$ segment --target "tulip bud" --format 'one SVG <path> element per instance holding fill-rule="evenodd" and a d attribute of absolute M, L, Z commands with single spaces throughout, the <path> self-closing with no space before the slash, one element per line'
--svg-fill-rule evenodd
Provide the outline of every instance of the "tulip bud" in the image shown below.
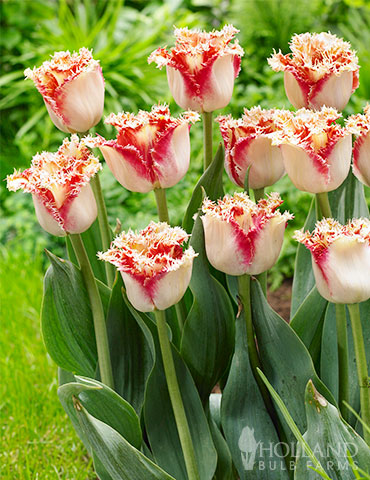
<path fill-rule="evenodd" d="M 255 189 L 259 189 L 272 185 L 280 179 L 284 173 L 284 168 L 282 155 L 279 147 L 272 144 L 269 134 L 273 133 L 276 129 L 274 121 L 275 110 L 263 110 L 258 106 L 249 110 L 245 109 L 244 114 L 241 119 L 235 120 L 230 115 L 226 116 L 221 116 L 216 119 L 220 125 L 220 129 L 225 145 L 225 168 L 231 180 L 238 186 L 243 187 L 248 167 L 251 166 L 248 179 L 250 188 Z"/>
<path fill-rule="evenodd" d="M 104 122 L 115 126 L 118 131 L 117 139 L 107 141 L 101 137 L 91 138 L 86 139 L 88 146 L 99 147 L 111 171 L 121 185 L 131 191 L 145 193 L 157 188 L 167 188 L 173 186 L 181 180 L 188 170 L 190 158 L 190 140 L 189 135 L 190 125 L 199 120 L 199 115 L 194 112 L 186 112 L 178 118 L 171 117 L 168 106 L 164 105 L 152 106 L 151 112 L 141 111 L 136 115 L 129 113 L 110 114 Z"/>
<path fill-rule="evenodd" d="M 67 233 L 81 233 L 88 229 L 97 217 L 97 208 L 94 196 L 89 181 L 101 168 L 99 161 L 91 154 L 82 141 L 79 143 L 78 135 L 72 135 L 70 140 L 66 138 L 56 153 L 44 152 L 33 157 L 31 167 L 22 172 L 16 171 L 7 177 L 7 187 L 11 192 L 21 189 L 25 192 L 32 194 L 37 218 L 43 229 L 56 236 L 63 236 Z"/>
<path fill-rule="evenodd" d="M 220 31 L 207 32 L 196 30 L 188 30 L 188 28 L 175 29 L 174 33 L 176 38 L 175 46 L 169 51 L 164 48 L 158 48 L 148 58 L 148 63 L 155 62 L 159 69 L 166 65 L 167 71 L 167 76 L 170 89 L 176 103 L 183 109 L 190 109 L 201 112 L 210 112 L 227 106 L 231 98 L 235 79 L 240 71 L 240 59 L 244 52 L 236 40 L 234 44 L 230 44 L 238 30 L 231 25 L 227 25 Z"/>
<path fill-rule="evenodd" d="M 46 61 L 38 68 L 24 70 L 25 76 L 33 80 L 36 87 L 43 97 L 47 109 L 51 119 L 57 128 L 66 133 L 85 132 L 98 123 L 102 117 L 104 102 L 104 80 L 99 62 L 93 59 L 91 52 L 85 48 L 80 48 L 79 53 L 61 52 L 56 52 L 50 61 Z"/>
<path fill-rule="evenodd" d="M 370 187 L 370 105 L 368 104 L 364 109 L 364 114 L 353 115 L 347 119 L 346 124 L 347 127 L 350 132 L 358 136 L 357 140 L 355 142 L 353 150 L 353 173 L 361 182 Z"/>
<path fill-rule="evenodd" d="M 165 223 L 157 223 L 151 222 L 146 228 L 138 233 L 131 231 L 122 233 L 113 241 L 110 249 L 106 253 L 99 252 L 98 257 L 115 265 L 121 273 L 127 292 L 128 299 L 137 310 L 147 312 L 155 310 L 165 310 L 180 301 L 188 287 L 191 277 L 193 260 L 197 255 L 191 247 L 183 252 L 182 244 L 188 240 L 189 236 L 185 231 L 178 227 L 173 228 Z"/>
<path fill-rule="evenodd" d="M 330 33 L 323 32 L 318 34 L 305 33 L 293 36 L 290 43 L 291 53 L 284 56 L 280 51 L 272 55 L 268 62 L 274 71 L 284 71 L 284 83 L 287 96 L 292 105 L 298 109 L 304 107 L 308 108 L 319 109 L 324 105 L 335 108 L 340 111 L 346 106 L 352 93 L 359 87 L 359 70 L 358 59 L 350 44 Z"/>
<path fill-rule="evenodd" d="M 206 254 L 211 265 L 218 270 L 230 275 L 259 274 L 271 268 L 277 260 L 282 246 L 284 233 L 287 221 L 294 217 L 288 212 L 281 213 L 277 208 L 283 203 L 278 193 L 273 193 L 266 199 L 262 199 L 256 204 L 250 200 L 246 193 L 235 193 L 234 196 L 227 195 L 216 203 L 207 198 L 203 201 L 202 210 L 204 214 L 201 218 L 203 223 L 205 239 Z"/>
<path fill-rule="evenodd" d="M 348 130 L 332 122 L 341 116 L 335 109 L 324 107 L 319 111 L 301 109 L 296 112 L 282 111 L 276 111 L 275 122 L 279 129 L 270 136 L 274 145 L 280 145 L 285 169 L 292 182 L 298 189 L 312 193 L 319 193 L 332 191 L 341 185 L 346 178 L 350 168 L 352 144 L 352 137 Z"/>
<path fill-rule="evenodd" d="M 365 301 L 370 298 L 370 220 L 365 218 L 353 219 L 343 226 L 335 220 L 328 218 L 317 222 L 315 229 L 312 233 L 300 231 L 296 231 L 294 238 L 299 242 L 303 244 L 312 252 L 312 265 L 318 291 L 327 300 L 334 303 L 343 303 L 350 304 Z"/>

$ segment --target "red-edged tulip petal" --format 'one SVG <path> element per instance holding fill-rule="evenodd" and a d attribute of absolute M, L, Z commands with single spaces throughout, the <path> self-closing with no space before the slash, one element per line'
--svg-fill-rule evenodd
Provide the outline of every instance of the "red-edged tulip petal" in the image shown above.
<path fill-rule="evenodd" d="M 78 53 L 62 52 L 56 52 L 50 61 L 46 61 L 38 68 L 26 69 L 25 76 L 33 80 L 37 88 L 42 95 L 49 114 L 56 127 L 66 133 L 85 132 L 98 123 L 102 117 L 104 102 L 104 81 L 101 68 L 98 61 L 94 60 L 90 51 L 82 47 Z"/>
<path fill-rule="evenodd" d="M 330 302 L 351 304 L 368 300 L 370 296 L 370 220 L 362 218 L 349 221 L 345 226 L 332 219 L 324 219 L 316 224 L 316 227 L 312 234 L 308 232 L 296 231 L 295 236 L 296 240 L 305 245 L 312 252 L 312 263 L 317 287 L 321 295 Z"/>
<path fill-rule="evenodd" d="M 369 187 L 370 187 L 370 105 L 368 104 L 364 109 L 364 114 L 360 114 L 351 116 L 346 120 L 346 125 L 350 132 L 354 134 L 358 137 L 354 145 L 353 152 L 353 172 L 360 181 Z"/>

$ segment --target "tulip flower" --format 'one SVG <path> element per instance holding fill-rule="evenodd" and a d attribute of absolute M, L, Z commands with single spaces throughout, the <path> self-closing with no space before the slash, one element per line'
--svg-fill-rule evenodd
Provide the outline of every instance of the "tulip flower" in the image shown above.
<path fill-rule="evenodd" d="M 94 147 L 99 147 L 111 171 L 121 185 L 131 191 L 145 193 L 158 188 L 167 188 L 173 186 L 181 180 L 188 170 L 190 158 L 190 140 L 189 135 L 190 125 L 199 119 L 199 115 L 194 112 L 186 112 L 178 118 L 171 117 L 168 106 L 164 105 L 152 106 L 151 112 L 141 111 L 136 115 L 129 113 L 110 114 L 104 122 L 114 126 L 118 129 L 117 140 L 106 140 L 100 136 L 87 138 L 87 145 Z"/>
<path fill-rule="evenodd" d="M 248 179 L 250 188 L 255 189 L 260 189 L 272 185 L 280 179 L 284 173 L 284 168 L 282 155 L 279 147 L 272 144 L 269 134 L 274 132 L 276 129 L 274 121 L 275 110 L 263 110 L 258 106 L 249 110 L 245 109 L 244 114 L 241 119 L 234 120 L 231 115 L 218 117 L 215 121 L 218 121 L 225 146 L 225 167 L 229 177 L 238 186 L 243 187 L 248 167 L 251 166 Z"/>
<path fill-rule="evenodd" d="M 296 231 L 294 238 L 308 248 L 312 255 L 312 265 L 318 291 L 325 299 L 331 302 L 352 304 L 364 301 L 370 298 L 370 220 L 365 218 L 354 219 L 343 225 L 328 217 L 316 223 L 316 227 L 312 233 L 300 231 Z"/>
<path fill-rule="evenodd" d="M 165 222 L 157 223 L 151 222 L 146 228 L 138 233 L 131 231 L 122 233 L 112 242 L 111 247 L 106 253 L 98 252 L 98 257 L 115 265 L 121 273 L 126 289 L 128 298 L 134 307 L 139 311 L 146 312 L 156 310 L 164 310 L 177 303 L 183 296 L 189 284 L 191 277 L 193 260 L 197 255 L 191 247 L 184 251 L 182 245 L 188 240 L 189 235 L 179 227 L 172 228 Z"/>
<path fill-rule="evenodd" d="M 257 275 L 271 268 L 277 260 L 282 246 L 284 233 L 288 221 L 294 217 L 288 212 L 281 213 L 277 208 L 283 203 L 278 193 L 273 193 L 266 199 L 262 199 L 256 204 L 244 193 L 235 193 L 234 196 L 227 195 L 216 203 L 207 198 L 203 201 L 202 210 L 204 214 L 201 218 L 203 223 L 205 238 L 206 253 L 209 261 L 213 267 L 227 274 L 237 276 L 247 274 Z"/>
<path fill-rule="evenodd" d="M 320 111 L 301 109 L 296 112 L 282 111 L 277 111 L 275 120 L 278 130 L 271 135 L 272 143 L 280 146 L 286 171 L 292 182 L 298 189 L 312 193 L 320 193 L 332 191 L 342 184 L 348 174 L 350 167 L 352 148 L 352 137 L 348 130 L 333 122 L 342 115 L 334 109 L 323 107 Z"/>
<path fill-rule="evenodd" d="M 207 32 L 185 28 L 175 29 L 174 33 L 176 38 L 175 46 L 169 51 L 164 48 L 158 48 L 149 56 L 148 63 L 155 62 L 159 69 L 166 65 L 169 87 L 176 103 L 183 109 L 190 109 L 201 112 L 210 112 L 227 106 L 231 98 L 235 79 L 240 71 L 241 56 L 245 53 L 236 40 L 232 45 L 231 42 L 238 30 L 231 25 L 226 25 L 222 30 L 218 31 Z"/>
<path fill-rule="evenodd" d="M 39 68 L 25 69 L 25 76 L 33 80 L 36 87 L 42 96 L 51 119 L 57 128 L 66 133 L 85 132 L 98 123 L 102 117 L 104 102 L 104 80 L 99 62 L 93 59 L 91 52 L 85 48 L 81 48 L 78 53 L 71 54 L 67 51 L 56 52 L 50 61 L 44 62 Z"/>
<path fill-rule="evenodd" d="M 43 229 L 56 236 L 63 236 L 67 234 L 81 233 L 88 229 L 97 217 L 97 208 L 93 192 L 89 183 L 90 178 L 96 174 L 101 168 L 99 161 L 91 154 L 82 141 L 80 143 L 77 135 L 72 135 L 70 141 L 67 137 L 56 153 L 43 152 L 34 156 L 30 167 L 22 172 L 16 171 L 7 177 L 7 188 L 11 191 L 21 190 L 32 194 L 37 218 Z"/>
<path fill-rule="evenodd" d="M 357 140 L 355 142 L 353 152 L 353 173 L 361 182 L 370 187 L 370 105 L 368 104 L 364 109 L 364 114 L 353 115 L 347 119 L 346 124 L 347 127 L 350 132 L 358 136 Z"/>
<path fill-rule="evenodd" d="M 291 53 L 283 55 L 280 50 L 269 58 L 268 62 L 274 71 L 284 71 L 284 83 L 287 96 L 292 105 L 298 109 L 303 107 L 317 109 L 325 105 L 341 111 L 347 104 L 352 93 L 359 87 L 359 70 L 358 59 L 350 44 L 330 33 L 323 32 L 318 34 L 305 33 L 293 36 L 290 45 Z"/>

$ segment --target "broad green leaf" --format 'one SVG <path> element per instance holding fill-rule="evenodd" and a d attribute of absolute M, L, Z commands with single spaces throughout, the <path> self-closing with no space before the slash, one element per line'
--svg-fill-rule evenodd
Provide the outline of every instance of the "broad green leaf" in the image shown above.
<path fill-rule="evenodd" d="M 187 480 L 186 469 L 166 381 L 156 332 L 153 328 L 152 332 L 155 339 L 157 353 L 155 366 L 148 380 L 144 406 L 144 415 L 147 434 L 153 455 L 157 463 L 178 480 Z M 200 398 L 189 370 L 176 349 L 172 344 L 172 351 L 178 380 L 194 447 L 199 472 L 201 480 L 211 480 L 216 470 L 217 455 Z"/>
<path fill-rule="evenodd" d="M 251 291 L 253 322 L 256 332 L 262 365 L 264 374 L 282 399 L 301 432 L 306 430 L 306 417 L 304 409 L 304 394 L 308 380 L 312 379 L 318 390 L 334 403 L 334 398 L 327 388 L 318 377 L 315 371 L 312 359 L 304 344 L 292 328 L 269 306 L 258 282 L 254 280 L 251 284 Z M 293 436 L 282 417 L 283 425 L 288 438 Z"/>
<path fill-rule="evenodd" d="M 300 306 L 315 284 L 311 261 L 311 253 L 305 246 L 299 243 L 297 246 L 292 292 L 291 313 L 291 318 L 293 318 Z M 312 231 L 315 225 L 316 219 L 315 202 L 315 198 L 313 198 L 311 204 L 303 229 L 306 230 Z"/>
<path fill-rule="evenodd" d="M 70 262 L 61 259 L 49 253 L 51 264 L 45 275 L 44 282 L 44 295 L 41 310 L 41 325 L 44 342 L 50 355 L 57 364 L 64 369 L 77 374 L 94 377 L 97 360 L 97 356 L 93 320 L 88 295 L 79 269 Z"/>
<path fill-rule="evenodd" d="M 107 474 L 114 480 L 175 480 L 151 461 L 132 445 L 116 430 L 107 424 L 90 414 L 80 397 L 83 392 L 86 393 L 87 386 L 76 383 L 64 385 L 60 387 L 58 393 L 64 408 L 68 414 L 78 434 L 87 441 L 94 453 L 94 457 L 98 460 L 98 465 L 102 465 L 104 472 L 103 480 L 107 479 Z M 105 405 L 105 410 L 110 409 L 111 403 Z M 122 412 L 116 411 L 117 414 L 122 415 Z M 122 398 L 121 400 L 128 405 Z M 112 415 L 114 411 L 112 406 Z M 124 418 L 119 420 L 123 422 Z"/>
<path fill-rule="evenodd" d="M 333 394 L 336 400 L 338 397 L 338 364 L 337 341 L 335 304 L 329 303 L 325 318 L 323 331 L 321 353 L 321 377 Z M 349 404 L 354 408 L 356 412 L 360 412 L 360 397 L 353 340 L 351 325 L 349 315 L 346 308 L 349 360 Z M 360 312 L 364 338 L 366 355 L 368 360 L 368 368 L 370 371 L 370 300 L 360 303 Z M 349 420 L 352 426 L 355 426 L 356 419 L 353 415 L 349 415 Z"/>
<path fill-rule="evenodd" d="M 319 364 L 323 323 L 328 302 L 318 293 L 316 286 L 315 285 L 300 306 L 289 324 L 301 339 L 308 349 L 315 364 Z"/>
<path fill-rule="evenodd" d="M 233 461 L 241 480 L 253 478 L 259 480 L 283 480 L 288 478 L 282 453 L 279 446 L 279 439 L 271 419 L 266 409 L 261 395 L 250 366 L 246 336 L 246 329 L 244 316 L 240 315 L 236 322 L 236 335 L 235 350 L 227 383 L 222 396 L 221 411 L 221 421 L 226 440 L 232 456 Z M 273 462 L 275 467 L 272 471 L 269 462 Z M 274 445 L 272 449 L 268 449 L 270 445 Z M 263 464 L 267 468 L 260 468 Z"/>
<path fill-rule="evenodd" d="M 102 247 L 99 227 L 98 220 L 95 220 L 88 230 L 82 233 L 81 236 L 87 253 L 94 273 L 95 277 L 104 283 L 107 283 L 106 277 L 105 266 L 105 262 L 99 260 L 97 256 L 97 252 L 102 251 Z M 69 259 L 76 265 L 78 265 L 76 257 L 74 253 L 72 245 L 68 237 L 67 236 L 66 241 Z"/>
<path fill-rule="evenodd" d="M 200 178 L 193 191 L 192 197 L 185 214 L 183 222 L 183 228 L 189 233 L 192 231 L 194 223 L 193 217 L 202 203 L 202 186 L 212 200 L 223 196 L 223 188 L 222 181 L 224 157 L 224 149 L 221 143 L 212 162 Z M 217 194 L 215 196 L 211 193 Z"/>
<path fill-rule="evenodd" d="M 333 217 L 342 223 L 344 223 L 353 218 L 364 217 L 369 217 L 369 212 L 364 194 L 364 187 L 362 183 L 358 181 L 351 171 L 350 172 L 347 178 L 339 188 L 334 191 L 329 193 L 329 199 Z"/>
<path fill-rule="evenodd" d="M 305 403 L 307 418 L 307 430 L 303 436 L 306 441 L 314 452 L 316 457 L 331 479 L 336 480 L 352 480 L 354 476 L 348 460 L 347 449 L 358 466 L 368 472 L 370 465 L 370 450 L 362 438 L 347 424 L 340 417 L 337 408 L 326 400 L 315 388 L 312 382 L 308 382 L 305 394 Z M 299 480 L 320 480 L 320 475 L 311 469 L 309 460 L 299 448 L 294 479 Z"/>
<path fill-rule="evenodd" d="M 228 446 L 225 440 L 215 422 L 209 414 L 208 417 L 210 431 L 212 436 L 215 447 L 217 451 L 217 467 L 214 475 L 213 480 L 233 480 L 234 478 L 233 474 L 232 459 Z"/>
<path fill-rule="evenodd" d="M 145 388 L 148 377 L 154 365 L 154 360 L 151 346 L 148 342 L 148 335 L 151 335 L 146 326 L 138 323 L 127 306 L 123 298 L 122 292 L 123 284 L 121 275 L 117 275 L 112 291 L 107 316 L 107 326 L 112 366 L 115 385 L 115 390 L 134 407 L 138 414 L 140 414 L 144 399 Z"/>
<path fill-rule="evenodd" d="M 190 369 L 203 401 L 207 399 L 213 388 L 225 371 L 229 363 L 234 344 L 234 313 L 229 296 L 224 288 L 209 272 L 209 266 L 205 251 L 203 225 L 199 216 L 195 223 L 190 244 L 199 255 L 194 261 L 192 278 L 190 284 L 190 288 L 193 295 L 193 304 L 186 320 L 184 327 L 181 345 L 181 354 Z"/>

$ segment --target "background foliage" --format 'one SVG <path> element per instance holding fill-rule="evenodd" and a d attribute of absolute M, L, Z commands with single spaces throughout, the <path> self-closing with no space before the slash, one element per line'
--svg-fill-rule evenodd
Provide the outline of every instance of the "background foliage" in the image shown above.
<path fill-rule="evenodd" d="M 165 1 L 81 0 L 77 1 L 20 0 L 1 2 L 1 29 L 0 46 L 2 65 L 0 110 L 1 114 L 1 179 L 16 168 L 27 168 L 33 155 L 42 150 L 56 150 L 64 137 L 51 123 L 41 98 L 31 81 L 24 81 L 24 68 L 39 65 L 57 50 L 76 50 L 83 46 L 94 49 L 94 57 L 101 61 L 106 83 L 105 115 L 113 111 L 147 109 L 155 102 L 169 102 L 173 113 L 180 111 L 171 100 L 164 73 L 147 63 L 147 55 L 159 45 L 172 45 L 172 25 L 214 29 L 230 22 L 240 29 L 239 40 L 245 51 L 241 73 L 237 81 L 232 101 L 225 111 L 240 115 L 243 108 L 259 104 L 265 108 L 290 108 L 283 87 L 282 74 L 271 71 L 265 60 L 275 48 L 287 53 L 289 40 L 293 34 L 308 31 L 331 31 L 351 42 L 360 59 L 360 87 L 352 97 L 343 116 L 360 111 L 370 96 L 370 8 L 367 0 L 294 0 L 171 0 Z M 1 425 L 5 425 L 6 436 L 2 440 L 11 453 L 22 440 L 32 446 L 34 432 L 53 430 L 47 441 L 54 442 L 66 433 L 51 426 L 57 416 L 54 408 L 34 411 L 35 418 L 44 419 L 28 429 L 19 430 L 19 424 L 28 423 L 25 407 L 33 398 L 36 384 L 48 399 L 56 396 L 48 391 L 55 389 L 55 380 L 51 384 L 53 367 L 40 343 L 37 316 L 41 295 L 42 248 L 49 247 L 55 254 L 63 254 L 64 240 L 52 238 L 41 229 L 36 221 L 30 197 L 20 192 L 9 194 L 1 181 L 0 188 L 1 207 L 0 238 L 5 245 L 0 260 L 4 272 L 2 294 L 3 323 L 9 324 L 1 343 L 2 370 L 20 372 L 31 365 L 26 377 L 6 377 L 8 401 L 0 402 Z M 154 198 L 150 195 L 133 194 L 122 188 L 105 167 L 102 180 L 111 226 L 119 218 L 124 228 L 145 226 L 156 214 Z M 190 172 L 179 184 L 168 192 L 171 219 L 180 223 L 192 190 L 201 172 L 201 125 L 192 127 L 192 160 Z M 275 187 L 285 200 L 284 207 L 294 212 L 296 218 L 289 227 L 292 231 L 303 226 L 304 214 L 309 208 L 310 196 L 294 189 L 288 178 L 283 178 Z M 14 466 L 2 471 L 9 458 L 0 459 L 0 472 L 22 478 L 34 478 L 38 467 L 36 451 L 27 449 L 22 452 L 27 458 L 26 464 L 17 457 L 13 464 L 23 463 L 22 473 Z M 287 238 L 281 257 L 271 276 L 274 286 L 291 273 L 296 245 Z M 68 465 L 59 442 L 60 449 L 57 453 L 45 448 L 54 458 L 47 463 L 56 467 L 49 472 L 63 472 L 61 465 Z M 94 129 L 106 137 L 112 138 L 114 132 L 101 121 Z M 80 448 L 75 446 L 74 459 L 81 459 Z M 24 408 L 14 409 L 14 399 L 22 403 Z M 219 142 L 221 138 L 215 127 L 214 140 Z M 74 438 L 70 427 L 59 427 L 68 429 L 68 438 Z M 229 192 L 235 190 L 229 181 L 226 185 Z M 13 296 L 5 293 L 17 287 Z M 40 345 L 33 350 L 34 341 Z"/>

